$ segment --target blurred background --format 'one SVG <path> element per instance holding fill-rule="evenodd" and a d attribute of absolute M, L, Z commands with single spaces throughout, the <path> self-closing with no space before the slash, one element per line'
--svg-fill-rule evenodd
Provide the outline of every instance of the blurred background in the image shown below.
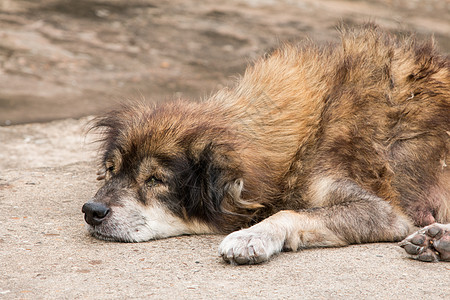
<path fill-rule="evenodd" d="M 350 25 L 373 21 L 392 32 L 402 34 L 412 31 L 423 37 L 434 35 L 442 52 L 450 53 L 450 0 L 374 0 L 370 1 L 310 0 L 229 0 L 225 1 L 163 0 L 0 0 L 0 126 L 78 117 L 101 113 L 110 109 L 122 101 L 136 99 L 152 102 L 164 101 L 180 97 L 198 100 L 233 82 L 254 59 L 285 41 L 296 42 L 308 37 L 320 43 L 339 40 L 335 27 L 341 22 Z"/>

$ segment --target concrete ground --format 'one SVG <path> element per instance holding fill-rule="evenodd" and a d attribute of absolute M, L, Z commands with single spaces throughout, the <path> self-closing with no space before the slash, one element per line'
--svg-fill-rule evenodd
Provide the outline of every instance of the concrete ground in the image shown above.
<path fill-rule="evenodd" d="M 81 207 L 96 191 L 98 184 L 96 180 L 95 144 L 91 143 L 93 137 L 83 135 L 84 128 L 90 117 L 78 120 L 70 119 L 48 123 L 0 127 L 0 220 L 0 299 L 103 299 L 132 298 L 178 299 L 233 298 L 239 299 L 262 298 L 284 299 L 288 298 L 327 299 L 359 298 L 368 299 L 450 299 L 450 263 L 424 263 L 410 260 L 398 245 L 386 243 L 359 245 L 342 248 L 308 250 L 295 253 L 284 253 L 261 265 L 253 266 L 232 266 L 225 264 L 217 254 L 217 247 L 223 236 L 185 236 L 137 244 L 104 242 L 92 238 L 86 234 Z"/>

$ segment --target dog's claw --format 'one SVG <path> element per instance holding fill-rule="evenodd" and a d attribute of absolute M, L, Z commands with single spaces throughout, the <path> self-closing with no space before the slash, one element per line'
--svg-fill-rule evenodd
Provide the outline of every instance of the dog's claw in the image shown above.
<path fill-rule="evenodd" d="M 403 247 L 408 254 L 415 255 L 421 254 L 424 250 L 424 247 L 420 247 L 412 244 L 407 244 L 403 246 Z"/>

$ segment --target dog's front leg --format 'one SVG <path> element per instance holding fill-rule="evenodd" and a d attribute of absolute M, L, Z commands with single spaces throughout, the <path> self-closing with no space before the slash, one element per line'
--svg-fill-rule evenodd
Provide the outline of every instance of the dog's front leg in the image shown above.
<path fill-rule="evenodd" d="M 281 211 L 253 226 L 230 234 L 223 241 L 219 247 L 219 252 L 225 261 L 235 264 L 254 264 L 268 260 L 271 256 L 283 250 L 295 250 L 314 247 L 333 247 L 359 243 L 387 241 L 400 241 L 409 233 L 412 227 L 410 221 L 398 210 L 385 201 L 363 189 L 350 180 L 338 180 L 330 183 L 322 193 L 315 193 L 324 199 L 315 199 L 315 203 L 321 203 L 322 206 L 300 211 Z"/>
<path fill-rule="evenodd" d="M 237 231 L 230 234 L 223 240 L 219 247 L 219 253 L 224 260 L 232 264 L 256 264 L 266 261 L 272 256 L 284 250 L 297 250 L 301 248 L 325 246 L 343 246 L 347 243 L 327 228 L 322 219 L 311 216 L 306 212 L 280 211 L 274 215 L 249 228 Z"/>
<path fill-rule="evenodd" d="M 274 215 L 249 228 L 234 232 L 227 236 L 222 242 L 219 247 L 219 252 L 225 261 L 235 264 L 256 264 L 266 261 L 272 256 L 284 250 L 297 250 L 312 247 L 343 246 L 348 244 L 342 237 L 327 228 L 326 223 L 323 219 L 310 212 L 280 211 Z"/>

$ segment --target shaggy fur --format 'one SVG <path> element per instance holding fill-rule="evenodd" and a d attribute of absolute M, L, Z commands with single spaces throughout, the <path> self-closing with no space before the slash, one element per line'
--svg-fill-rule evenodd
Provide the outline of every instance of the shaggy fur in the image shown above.
<path fill-rule="evenodd" d="M 211 233 L 228 233 L 254 225 L 231 234 L 220 244 L 219 251 L 225 260 L 232 263 L 260 263 L 283 249 L 296 250 L 308 247 L 337 246 L 359 243 L 402 240 L 417 226 L 450 222 L 450 172 L 447 165 L 450 152 L 450 59 L 438 53 L 432 40 L 419 43 L 414 37 L 397 38 L 383 32 L 373 24 L 354 30 L 341 29 L 342 41 L 339 45 L 317 46 L 311 43 L 298 47 L 287 45 L 262 58 L 249 68 L 234 88 L 221 90 L 209 99 L 198 103 L 179 101 L 155 107 L 140 105 L 127 106 L 98 119 L 93 127 L 103 129 L 103 164 L 106 182 L 91 202 L 103 204 L 102 212 L 95 211 L 97 206 L 83 208 L 92 234 L 100 238 L 122 241 L 140 241 L 180 234 Z M 404 241 L 405 250 L 416 258 L 423 260 L 445 260 L 450 254 L 450 229 L 448 225 L 435 224 Z M 442 245 L 436 247 L 424 243 L 420 236 Z"/>

